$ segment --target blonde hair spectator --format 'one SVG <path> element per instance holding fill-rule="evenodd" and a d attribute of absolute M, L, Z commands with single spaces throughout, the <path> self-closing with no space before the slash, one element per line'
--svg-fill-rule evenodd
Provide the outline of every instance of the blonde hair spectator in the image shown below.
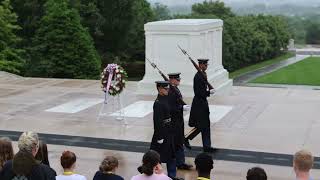
<path fill-rule="evenodd" d="M 1 139 L 0 137 L 0 171 L 2 170 L 4 165 L 6 161 L 13 159 L 14 154 L 11 140 L 10 139 L 6 137 L 2 137 Z"/>
<path fill-rule="evenodd" d="M 306 180 L 310 179 L 310 175 L 309 171 L 312 169 L 314 161 L 314 157 L 313 157 L 312 153 L 306 150 L 301 150 L 297 152 L 296 152 L 293 158 L 293 167 L 296 175 L 296 179 L 299 180 Z"/>
<path fill-rule="evenodd" d="M 18 143 L 18 147 L 20 151 L 23 151 L 31 153 L 35 155 L 37 152 L 39 145 L 39 138 L 37 133 L 30 131 L 29 131 L 22 133 L 22 134 L 19 138 Z"/>

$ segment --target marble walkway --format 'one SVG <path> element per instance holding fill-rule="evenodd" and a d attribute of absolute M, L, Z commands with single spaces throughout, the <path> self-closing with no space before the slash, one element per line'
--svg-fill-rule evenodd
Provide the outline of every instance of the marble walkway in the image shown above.
<path fill-rule="evenodd" d="M 117 172 L 127 179 L 138 173 L 136 169 L 141 163 L 142 153 L 147 148 L 153 133 L 152 112 L 150 112 L 150 103 L 156 98 L 152 96 L 144 96 L 135 94 L 137 87 L 137 82 L 128 82 L 127 87 L 121 96 L 122 108 L 129 112 L 125 118 L 126 122 L 118 120 L 113 114 L 119 110 L 108 103 L 104 116 L 97 120 L 104 96 L 100 88 L 100 82 L 93 80 L 26 78 L 0 73 L 0 136 L 8 136 L 17 141 L 20 132 L 32 130 L 40 133 L 40 137 L 49 143 L 49 157 L 52 167 L 60 174 L 62 170 L 59 161 L 61 153 L 65 150 L 74 151 L 78 156 L 77 171 L 91 180 L 105 155 L 113 155 L 120 159 L 120 165 Z M 295 178 L 292 167 L 290 167 L 292 154 L 303 148 L 311 151 L 316 157 L 320 156 L 320 144 L 318 138 L 320 134 L 320 91 L 309 89 L 271 88 L 238 86 L 234 86 L 230 95 L 226 96 L 213 96 L 208 99 L 212 111 L 211 136 L 214 146 L 220 149 L 215 156 L 215 165 L 211 175 L 216 179 L 231 180 L 237 179 L 245 180 L 247 170 L 254 166 L 260 166 L 267 170 L 269 180 L 287 180 Z M 195 154 L 200 152 L 201 142 L 201 135 L 190 142 L 194 151 L 187 151 L 187 162 L 193 164 Z M 179 171 L 178 175 L 188 180 L 195 179 L 196 171 Z M 319 162 L 317 158 L 315 168 L 311 173 L 316 177 L 320 177 Z M 193 98 L 185 98 L 186 103 L 190 104 Z M 190 128 L 186 126 L 184 131 L 188 132 Z M 15 141 L 14 146 L 17 152 L 17 146 Z"/>

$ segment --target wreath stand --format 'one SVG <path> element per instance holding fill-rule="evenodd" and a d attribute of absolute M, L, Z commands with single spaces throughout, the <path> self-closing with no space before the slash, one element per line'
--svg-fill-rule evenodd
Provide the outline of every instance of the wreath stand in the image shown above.
<path fill-rule="evenodd" d="M 102 117 L 107 116 L 112 117 L 112 116 L 116 117 L 115 119 L 119 121 L 123 121 L 126 126 L 128 124 L 125 118 L 124 110 L 123 109 L 121 91 L 123 91 L 124 85 L 125 80 L 122 79 L 128 76 L 122 67 L 117 65 L 118 64 L 108 64 L 108 65 L 101 74 L 101 78 L 102 86 L 104 93 L 104 100 L 99 112 L 97 119 L 98 123 Z M 115 89 L 116 90 L 120 90 L 120 92 L 118 93 L 114 93 Z M 122 76 L 118 74 L 115 73 L 123 73 Z M 122 85 L 119 89 L 119 84 Z"/>
<path fill-rule="evenodd" d="M 120 94 L 119 94 L 115 96 L 110 96 L 106 91 L 104 94 L 104 101 L 99 111 L 98 117 L 97 118 L 97 122 L 100 122 L 101 118 L 101 117 L 105 117 L 107 116 L 112 117 L 111 114 L 116 115 L 115 117 L 116 117 L 115 119 L 119 121 L 123 121 L 126 126 L 128 124 L 125 117 L 125 113 L 123 109 L 122 100 L 122 98 Z"/>

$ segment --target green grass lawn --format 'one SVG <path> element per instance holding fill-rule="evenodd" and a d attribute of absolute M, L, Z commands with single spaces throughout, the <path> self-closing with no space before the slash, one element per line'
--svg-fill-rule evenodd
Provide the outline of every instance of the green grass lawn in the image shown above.
<path fill-rule="evenodd" d="M 256 70 L 269 65 L 279 62 L 283 60 L 285 60 L 294 56 L 296 54 L 289 52 L 285 54 L 276 58 L 264 61 L 260 63 L 255 64 L 250 66 L 248 66 L 244 68 L 242 68 L 233 72 L 229 73 L 229 77 L 232 79 L 238 76 L 246 73 L 252 71 Z"/>
<path fill-rule="evenodd" d="M 310 57 L 296 63 L 280 69 L 274 72 L 267 74 L 256 79 L 250 82 L 251 83 L 277 84 L 303 85 L 309 85 L 320 86 L 320 57 Z"/>

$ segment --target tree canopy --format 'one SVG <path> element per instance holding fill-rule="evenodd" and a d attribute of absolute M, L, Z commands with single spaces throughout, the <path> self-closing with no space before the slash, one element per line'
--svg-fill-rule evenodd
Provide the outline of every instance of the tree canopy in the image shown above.
<path fill-rule="evenodd" d="M 16 33 L 20 28 L 17 24 L 17 17 L 15 13 L 12 10 L 9 0 L 5 0 L 1 2 L 0 7 L 0 62 L 0 70 L 15 73 L 20 74 L 22 69 L 24 65 L 24 61 L 22 57 L 21 56 L 23 52 L 24 51 L 20 49 L 16 46 L 20 40 L 20 39 L 16 34 Z"/>
<path fill-rule="evenodd" d="M 41 19 L 39 28 L 36 32 L 35 36 L 33 39 L 31 51 L 31 58 L 28 64 L 27 74 L 33 76 L 65 78 L 99 78 L 101 61 L 94 47 L 92 39 L 87 30 L 81 25 L 78 11 L 68 6 L 68 0 L 49 0 L 45 5 L 45 14 Z"/>

